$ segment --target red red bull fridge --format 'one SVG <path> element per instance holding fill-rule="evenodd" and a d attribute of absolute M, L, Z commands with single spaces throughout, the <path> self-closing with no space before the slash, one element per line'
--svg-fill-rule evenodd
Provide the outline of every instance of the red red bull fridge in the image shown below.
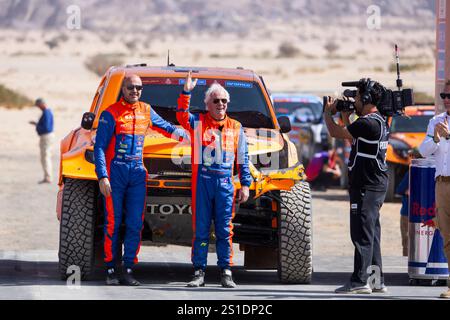
<path fill-rule="evenodd" d="M 433 217 L 434 219 L 436 214 L 435 195 L 435 170 L 434 159 L 429 158 L 427 159 L 413 159 L 410 168 L 410 187 L 409 210 L 409 241 L 408 272 L 411 284 L 437 284 L 448 279 L 448 266 L 443 247 L 443 240 L 438 230 L 434 228 Z"/>

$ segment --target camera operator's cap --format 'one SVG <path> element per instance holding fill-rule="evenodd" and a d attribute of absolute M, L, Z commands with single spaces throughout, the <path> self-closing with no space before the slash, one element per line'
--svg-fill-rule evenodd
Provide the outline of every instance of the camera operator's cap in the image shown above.
<path fill-rule="evenodd" d="M 37 106 L 41 104 L 45 104 L 45 100 L 43 98 L 39 98 L 35 100 L 35 104 L 33 105 Z"/>

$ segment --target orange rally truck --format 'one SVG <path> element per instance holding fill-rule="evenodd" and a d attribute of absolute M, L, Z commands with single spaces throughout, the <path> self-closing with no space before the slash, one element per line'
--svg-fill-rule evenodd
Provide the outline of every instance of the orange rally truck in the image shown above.
<path fill-rule="evenodd" d="M 311 192 L 305 176 L 303 166 L 299 163 L 296 148 L 287 135 L 291 128 L 289 118 L 283 117 L 277 118 L 267 89 L 262 77 L 249 70 L 220 68 L 153 67 L 142 64 L 129 66 L 111 67 L 102 78 L 96 91 L 89 110 L 82 117 L 81 126 L 71 131 L 61 140 L 60 155 L 59 188 L 57 206 L 57 216 L 60 222 L 59 261 L 59 270 L 62 277 L 66 279 L 69 267 L 78 265 L 84 280 L 91 276 L 96 266 L 102 266 L 103 248 L 103 206 L 94 169 L 94 156 L 93 149 L 99 117 L 102 111 L 120 99 L 122 83 L 126 72 L 140 75 L 144 87 L 141 100 L 149 104 L 163 118 L 177 125 L 176 115 L 177 99 L 182 90 L 184 80 L 188 71 L 192 70 L 194 78 L 199 79 L 191 99 L 190 112 L 205 112 L 204 93 L 212 83 L 218 82 L 230 92 L 231 101 L 228 107 L 228 115 L 242 123 L 248 142 L 250 161 L 250 170 L 253 178 L 249 200 L 240 206 L 236 203 L 236 214 L 233 222 L 234 240 L 244 252 L 244 267 L 251 269 L 277 269 L 280 281 L 287 283 L 310 283 L 312 275 L 312 225 Z M 190 246 L 192 238 L 191 213 L 191 186 L 190 145 L 188 141 L 178 142 L 149 129 L 145 139 L 143 162 L 148 172 L 146 209 L 144 213 L 143 243 L 172 244 Z M 235 175 L 235 186 L 239 188 L 239 180 Z M 214 230 L 211 230 L 211 240 L 214 241 Z M 188 161 L 174 161 L 182 158 Z M 190 263 L 188 256 L 185 263 Z"/>

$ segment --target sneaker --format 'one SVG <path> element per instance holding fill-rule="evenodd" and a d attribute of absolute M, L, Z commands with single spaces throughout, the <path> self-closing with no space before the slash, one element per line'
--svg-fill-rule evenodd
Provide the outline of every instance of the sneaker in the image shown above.
<path fill-rule="evenodd" d="M 381 287 L 374 287 L 372 290 L 373 293 L 386 293 L 388 292 L 388 288 L 386 287 L 384 283 L 379 286 Z"/>
<path fill-rule="evenodd" d="M 128 268 L 127 268 L 121 279 L 121 284 L 127 286 L 140 286 L 140 282 L 138 281 L 134 278 L 132 269 Z"/>
<path fill-rule="evenodd" d="M 197 270 L 195 270 L 194 276 L 192 280 L 187 285 L 187 287 L 203 287 L 205 286 L 205 282 L 204 279 L 205 273 L 203 270 L 199 269 Z"/>
<path fill-rule="evenodd" d="M 352 287 L 350 283 L 348 283 L 343 286 L 336 289 L 335 292 L 335 293 L 340 294 L 371 294 L 372 292 L 372 290 L 369 285 L 360 286 L 354 287 Z"/>
<path fill-rule="evenodd" d="M 49 179 L 44 179 L 40 181 L 39 180 L 38 184 L 47 184 L 53 182 Z"/>
<path fill-rule="evenodd" d="M 231 270 L 227 269 L 225 269 L 222 271 L 221 280 L 222 287 L 227 288 L 235 288 L 236 286 L 236 285 L 232 278 L 232 274 Z"/>
<path fill-rule="evenodd" d="M 450 289 L 449 287 L 448 291 L 445 292 L 440 295 L 440 298 L 446 299 L 450 299 Z"/>
<path fill-rule="evenodd" d="M 108 270 L 107 268 L 106 284 L 108 285 L 115 286 L 120 284 L 117 274 L 114 268 L 109 268 Z"/>

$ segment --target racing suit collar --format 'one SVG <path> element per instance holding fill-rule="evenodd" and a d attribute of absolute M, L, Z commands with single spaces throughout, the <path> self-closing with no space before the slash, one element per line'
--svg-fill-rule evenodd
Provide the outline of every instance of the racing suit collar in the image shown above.
<path fill-rule="evenodd" d="M 210 114 L 209 111 L 206 115 L 207 120 L 210 124 L 211 125 L 215 127 L 219 127 L 224 126 L 226 122 L 228 119 L 228 115 L 225 115 L 225 118 L 223 120 L 219 121 L 215 120 Z"/>
<path fill-rule="evenodd" d="M 134 109 L 138 108 L 140 104 L 140 101 L 135 102 L 137 103 L 131 104 L 129 103 L 122 97 L 120 100 L 121 105 L 127 108 Z"/>

